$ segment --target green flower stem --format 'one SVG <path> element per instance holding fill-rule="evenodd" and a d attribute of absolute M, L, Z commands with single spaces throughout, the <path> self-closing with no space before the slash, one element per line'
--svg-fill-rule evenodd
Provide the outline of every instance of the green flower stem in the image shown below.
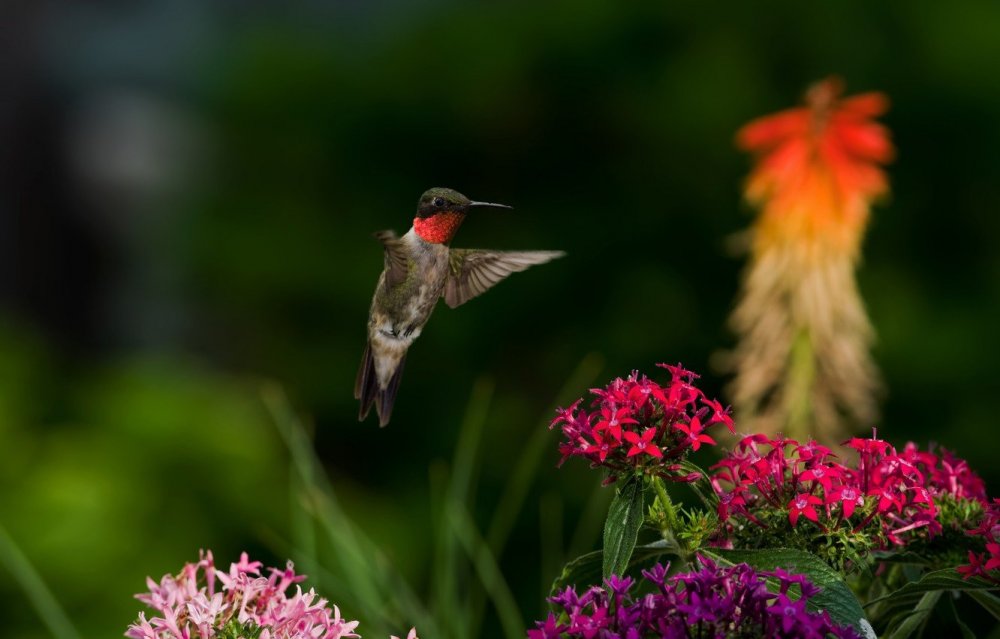
<path fill-rule="evenodd" d="M 787 421 L 785 436 L 804 442 L 816 434 L 811 432 L 813 419 L 811 401 L 816 374 L 814 359 L 815 355 L 810 336 L 807 330 L 801 330 L 796 337 L 791 349 L 789 365 L 785 386 L 784 408 Z"/>
<path fill-rule="evenodd" d="M 663 510 L 666 520 L 666 528 L 661 531 L 665 539 L 682 549 L 686 550 L 679 541 L 676 535 L 678 528 L 678 523 L 676 509 L 671 500 L 661 477 L 655 476 L 651 476 L 651 482 L 655 491 L 658 500 Z"/>

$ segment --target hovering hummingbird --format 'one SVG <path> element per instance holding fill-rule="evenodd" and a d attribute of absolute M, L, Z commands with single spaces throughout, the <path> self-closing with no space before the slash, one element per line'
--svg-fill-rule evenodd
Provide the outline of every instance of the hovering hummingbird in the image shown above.
<path fill-rule="evenodd" d="M 355 383 L 354 396 L 360 401 L 359 420 L 364 420 L 374 404 L 382 428 L 388 423 L 398 389 L 407 350 L 427 322 L 439 298 L 443 297 L 449 307 L 454 308 L 479 295 L 511 274 L 562 256 L 563 251 L 529 251 L 511 252 L 471 249 L 450 249 L 448 244 L 471 209 L 488 207 L 510 209 L 507 205 L 474 201 L 449 188 L 432 188 L 421 195 L 411 229 L 401 238 L 391 231 L 380 231 L 374 235 L 384 246 L 384 269 L 379 279 L 370 308 L 367 343 Z"/>

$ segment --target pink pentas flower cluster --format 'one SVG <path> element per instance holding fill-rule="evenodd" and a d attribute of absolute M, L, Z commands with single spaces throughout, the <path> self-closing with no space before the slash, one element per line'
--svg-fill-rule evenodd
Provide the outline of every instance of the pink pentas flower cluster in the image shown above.
<path fill-rule="evenodd" d="M 337 606 L 332 607 L 311 589 L 305 593 L 299 585 L 306 577 L 295 573 L 291 561 L 284 569 L 269 568 L 267 577 L 261 574 L 262 562 L 250 561 L 246 553 L 242 553 L 238 562 L 231 563 L 228 571 L 216 569 L 212 552 L 201 552 L 199 562 L 186 564 L 178 575 L 166 575 L 158 582 L 147 578 L 148 591 L 135 596 L 158 613 L 149 620 L 143 612 L 124 635 L 133 639 L 232 639 L 253 637 L 257 639 L 343 639 L 360 637 L 354 631 L 359 622 L 343 620 Z M 416 639 L 414 630 L 407 639 Z M 287 594 L 294 585 L 294 593 Z"/>
<path fill-rule="evenodd" d="M 570 457 L 577 456 L 589 460 L 593 467 L 605 467 L 609 472 L 608 483 L 639 470 L 647 470 L 671 480 L 694 481 L 699 475 L 683 472 L 679 463 L 688 453 L 716 441 L 704 431 L 718 424 L 723 424 L 732 431 L 733 423 L 728 410 L 717 401 L 706 397 L 693 383 L 698 376 L 678 365 L 657 364 L 671 373 L 671 381 L 664 386 L 635 371 L 626 378 L 615 378 L 606 387 L 590 390 L 594 397 L 588 407 L 581 407 L 585 400 L 581 398 L 567 408 L 559 409 L 549 428 L 560 426 L 566 440 L 559 447 L 562 455 L 561 464 Z"/>
<path fill-rule="evenodd" d="M 1000 583 L 1000 542 L 1000 499 L 994 499 L 988 505 L 978 526 L 966 532 L 971 536 L 979 538 L 985 545 L 985 552 L 976 552 L 972 550 L 968 551 L 969 564 L 960 566 L 956 569 L 966 579 L 976 576 Z"/>
<path fill-rule="evenodd" d="M 936 454 L 932 444 L 927 451 L 921 451 L 914 442 L 909 442 L 900 454 L 903 459 L 912 464 L 921 472 L 925 480 L 925 486 L 933 496 L 949 495 L 956 498 L 973 500 L 985 505 L 988 500 L 984 481 L 970 467 L 967 461 L 958 457 L 950 451 L 940 446 Z"/>
<path fill-rule="evenodd" d="M 903 545 L 916 534 L 923 532 L 930 537 L 941 531 L 932 490 L 946 490 L 950 483 L 944 473 L 929 484 L 928 468 L 938 468 L 937 460 L 915 458 L 917 451 L 900 454 L 887 442 L 877 439 L 854 438 L 844 443 L 859 454 L 854 467 L 840 463 L 830 449 L 813 442 L 801 444 L 793 440 L 754 435 L 742 439 L 733 451 L 712 468 L 717 471 L 710 481 L 719 500 L 718 514 L 723 526 L 732 529 L 744 520 L 763 528 L 776 522 L 774 513 L 785 513 L 791 527 L 809 525 L 824 533 L 836 530 L 859 532 L 872 526 L 877 546 Z"/>

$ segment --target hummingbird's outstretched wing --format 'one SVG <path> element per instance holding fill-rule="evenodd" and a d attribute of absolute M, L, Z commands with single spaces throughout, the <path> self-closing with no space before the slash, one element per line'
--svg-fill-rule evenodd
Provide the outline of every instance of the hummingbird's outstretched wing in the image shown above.
<path fill-rule="evenodd" d="M 383 230 L 373 234 L 383 245 L 385 254 L 384 261 L 385 282 L 388 287 L 394 287 L 405 280 L 408 270 L 408 261 L 405 252 L 402 247 L 402 242 L 392 230 Z"/>
<path fill-rule="evenodd" d="M 564 255 L 563 251 L 529 251 L 511 252 L 471 249 L 451 249 L 449 253 L 450 268 L 442 295 L 447 305 L 454 308 L 481 294 L 514 272 L 520 272 L 532 266 L 545 263 Z"/>

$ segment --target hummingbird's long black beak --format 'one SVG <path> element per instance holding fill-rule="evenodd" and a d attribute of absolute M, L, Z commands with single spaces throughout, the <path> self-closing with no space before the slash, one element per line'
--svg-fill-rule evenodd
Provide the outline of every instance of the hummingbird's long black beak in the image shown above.
<path fill-rule="evenodd" d="M 512 209 L 513 207 L 506 205 L 497 203 L 485 202 L 473 201 L 469 203 L 469 207 L 489 207 L 507 209 Z"/>

